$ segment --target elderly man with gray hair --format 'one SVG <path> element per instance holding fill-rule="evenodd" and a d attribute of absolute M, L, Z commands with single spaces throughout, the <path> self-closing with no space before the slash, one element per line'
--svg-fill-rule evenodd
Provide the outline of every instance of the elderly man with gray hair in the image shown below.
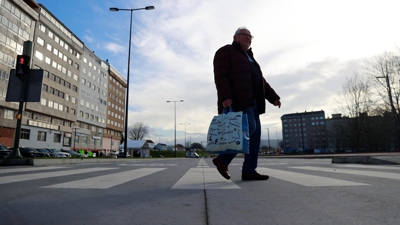
<path fill-rule="evenodd" d="M 260 148 L 261 128 L 260 119 L 259 115 L 265 113 L 266 106 L 265 99 L 270 103 L 280 108 L 281 105 L 280 98 L 267 82 L 263 76 L 260 66 L 254 58 L 252 50 L 250 47 L 253 37 L 250 31 L 245 27 L 238 28 L 233 37 L 233 44 L 226 45 L 217 50 L 213 61 L 214 71 L 214 77 L 218 99 L 217 103 L 218 107 L 218 113 L 221 114 L 223 109 L 232 107 L 234 111 L 242 111 L 247 115 L 249 126 L 250 137 L 249 154 L 245 154 L 242 170 L 242 180 L 267 180 L 269 176 L 260 174 L 256 171 L 258 160 L 259 146 Z M 228 166 L 237 154 L 220 154 L 213 161 L 219 172 L 223 177 L 229 180 L 230 176 Z"/>

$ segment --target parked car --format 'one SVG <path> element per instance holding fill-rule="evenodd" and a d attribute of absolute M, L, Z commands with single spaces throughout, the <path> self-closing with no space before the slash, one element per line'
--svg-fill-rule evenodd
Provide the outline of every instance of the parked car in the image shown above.
<path fill-rule="evenodd" d="M 72 157 L 82 157 L 82 154 L 79 153 L 72 150 L 61 150 L 61 152 L 69 153 L 71 156 Z"/>
<path fill-rule="evenodd" d="M 55 149 L 46 149 L 51 152 L 52 152 L 53 155 L 54 153 L 54 157 L 71 157 L 71 154 L 66 152 L 62 152 L 61 150 Z"/>
<path fill-rule="evenodd" d="M 46 155 L 45 157 L 55 157 L 54 154 L 46 149 L 38 148 L 36 148 L 37 151 L 42 153 Z"/>
<path fill-rule="evenodd" d="M 119 151 L 117 157 L 124 157 L 124 152 L 123 151 Z M 127 152 L 126 157 L 130 157 L 131 155 L 130 156 L 129 152 Z"/>
<path fill-rule="evenodd" d="M 9 149 L 5 146 L 1 144 L 0 145 L 0 158 L 7 158 L 10 154 L 11 156 L 12 150 Z"/>
<path fill-rule="evenodd" d="M 40 152 L 33 148 L 25 147 L 19 147 L 19 151 L 21 156 L 24 157 L 49 157 L 49 154 L 44 153 Z M 13 150 L 13 148 L 9 148 L 12 150 Z"/>

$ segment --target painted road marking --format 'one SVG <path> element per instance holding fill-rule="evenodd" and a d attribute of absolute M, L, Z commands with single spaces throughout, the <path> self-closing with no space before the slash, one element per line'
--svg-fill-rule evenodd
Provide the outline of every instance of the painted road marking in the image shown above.
<path fill-rule="evenodd" d="M 271 177 L 305 186 L 310 187 L 334 186 L 348 186 L 365 185 L 369 185 L 367 184 L 337 179 L 319 176 L 311 175 L 300 173 L 266 168 L 260 167 L 262 168 L 257 168 L 257 171 L 262 174 L 267 174 Z"/>
<path fill-rule="evenodd" d="M 235 183 L 222 177 L 215 168 L 191 168 L 186 173 L 171 189 L 241 189 Z"/>
<path fill-rule="evenodd" d="M 67 188 L 90 189 L 107 189 L 136 179 L 167 169 L 165 168 L 143 168 L 122 172 L 100 176 L 84 179 L 68 182 L 53 185 L 42 187 L 43 188 Z"/>
<path fill-rule="evenodd" d="M 50 166 L 48 167 L 30 167 L 16 168 L 12 168 L 8 169 L 8 168 L 5 169 L 1 168 L 0 170 L 0 174 L 4 174 L 20 172 L 25 172 L 36 171 L 45 170 L 62 169 L 67 168 L 65 167 L 54 167 Z"/>
<path fill-rule="evenodd" d="M 293 168 L 307 170 L 316 171 L 345 174 L 356 175 L 373 177 L 382 178 L 392 179 L 396 180 L 400 180 L 400 173 L 381 172 L 373 171 L 350 170 L 346 169 L 334 168 L 314 167 L 305 166 L 303 167 L 290 167 Z"/>
<path fill-rule="evenodd" d="M 115 168 L 98 168 L 94 167 L 96 168 L 81 169 L 69 170 L 65 171 L 49 172 L 30 174 L 16 175 L 0 177 L 0 184 L 4 184 L 16 182 L 26 181 L 39 179 L 56 177 L 70 175 L 81 174 L 91 172 L 95 172 L 108 170 L 117 169 Z"/>

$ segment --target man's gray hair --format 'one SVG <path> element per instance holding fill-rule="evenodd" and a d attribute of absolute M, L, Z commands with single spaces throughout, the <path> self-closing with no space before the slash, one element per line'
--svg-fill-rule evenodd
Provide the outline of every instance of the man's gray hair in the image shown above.
<path fill-rule="evenodd" d="M 240 27 L 236 30 L 236 31 L 234 35 L 235 36 L 239 34 L 241 30 L 248 30 L 248 28 L 244 26 Z"/>

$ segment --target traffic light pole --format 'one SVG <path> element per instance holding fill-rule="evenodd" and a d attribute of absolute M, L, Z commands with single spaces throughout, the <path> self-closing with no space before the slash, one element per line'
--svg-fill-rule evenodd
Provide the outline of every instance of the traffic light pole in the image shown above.
<path fill-rule="evenodd" d="M 14 147 L 10 157 L 13 158 L 22 158 L 19 149 L 20 133 L 22 121 L 22 114 L 25 100 L 24 98 L 25 94 L 25 90 L 26 86 L 25 78 L 22 78 L 21 81 L 22 81 L 21 92 L 20 96 L 19 107 L 18 112 L 16 117 L 17 121 L 16 132 L 15 131 L 14 142 Z"/>
<path fill-rule="evenodd" d="M 28 67 L 28 68 L 27 72 L 25 69 L 23 76 L 18 76 L 18 77 L 21 81 L 21 88 L 19 106 L 18 112 L 16 116 L 17 122 L 17 124 L 14 139 L 14 145 L 13 150 L 10 156 L 10 158 L 22 158 L 22 157 L 19 150 L 20 134 L 21 127 L 22 123 L 22 115 L 25 101 L 26 77 L 29 73 L 30 61 L 32 55 L 33 47 L 33 42 L 31 41 L 25 41 L 24 43 L 23 50 L 23 54 L 24 56 L 28 56 L 29 58 L 28 62 L 25 62 Z M 18 65 L 20 62 L 19 63 L 17 59 L 16 74 L 17 76 L 18 70 Z"/>

